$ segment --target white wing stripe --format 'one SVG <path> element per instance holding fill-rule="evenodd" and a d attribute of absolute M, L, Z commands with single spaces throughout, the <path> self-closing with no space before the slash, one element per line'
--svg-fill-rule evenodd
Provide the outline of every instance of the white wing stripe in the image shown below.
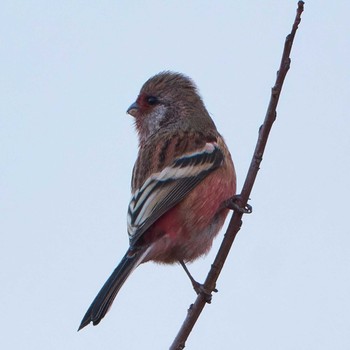
<path fill-rule="evenodd" d="M 172 198 L 178 195 L 172 192 L 176 184 L 180 181 L 184 181 L 191 178 L 195 179 L 202 176 L 220 165 L 217 161 L 221 159 L 216 153 L 222 153 L 215 143 L 207 143 L 204 148 L 200 151 L 186 155 L 176 160 L 169 166 L 165 168 L 160 172 L 149 177 L 139 189 L 135 191 L 129 204 L 128 217 L 128 231 L 130 238 L 144 225 L 146 221 L 160 205 L 162 206 L 167 203 L 172 203 Z"/>

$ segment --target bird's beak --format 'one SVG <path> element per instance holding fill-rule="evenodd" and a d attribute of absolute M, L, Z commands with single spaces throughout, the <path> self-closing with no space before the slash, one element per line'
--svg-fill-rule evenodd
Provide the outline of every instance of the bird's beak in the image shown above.
<path fill-rule="evenodd" d="M 136 117 L 136 113 L 138 112 L 139 108 L 139 106 L 137 102 L 134 102 L 134 103 L 130 105 L 131 106 L 127 109 L 127 113 L 134 117 Z"/>

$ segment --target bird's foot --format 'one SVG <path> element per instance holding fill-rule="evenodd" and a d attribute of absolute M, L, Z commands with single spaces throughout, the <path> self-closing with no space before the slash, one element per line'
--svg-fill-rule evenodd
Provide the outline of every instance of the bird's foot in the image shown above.
<path fill-rule="evenodd" d="M 247 204 L 243 206 L 242 204 L 241 195 L 235 195 L 226 201 L 226 207 L 230 209 L 238 212 L 244 214 L 248 214 L 252 213 L 252 206 L 248 204 Z"/>
<path fill-rule="evenodd" d="M 190 273 L 186 265 L 183 260 L 179 260 L 180 265 L 181 265 L 189 278 L 195 291 L 197 294 L 198 295 L 202 295 L 207 303 L 211 303 L 212 296 L 212 292 L 218 292 L 218 290 L 214 287 L 215 288 L 211 291 L 205 288 L 204 285 L 196 281 Z"/>
<path fill-rule="evenodd" d="M 210 304 L 212 299 L 212 293 L 213 292 L 217 293 L 218 291 L 215 287 L 212 291 L 211 293 L 211 291 L 207 289 L 206 289 L 204 285 L 196 281 L 193 281 L 192 284 L 194 289 L 197 294 L 198 295 L 202 295 L 207 303 Z"/>

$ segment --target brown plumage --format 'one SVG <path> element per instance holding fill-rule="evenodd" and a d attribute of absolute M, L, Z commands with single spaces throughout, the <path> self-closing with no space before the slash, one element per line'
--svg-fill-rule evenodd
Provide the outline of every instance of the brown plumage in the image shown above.
<path fill-rule="evenodd" d="M 132 197 L 128 212 L 128 230 L 130 241 L 130 246 L 122 260 L 100 291 L 85 315 L 79 329 L 84 327 L 91 322 L 95 325 L 99 323 L 110 307 L 116 295 L 127 278 L 138 265 L 150 260 L 162 263 L 171 263 L 192 261 L 209 251 L 213 239 L 223 225 L 228 212 L 224 202 L 235 194 L 236 186 L 236 178 L 231 156 L 223 139 L 217 131 L 214 123 L 210 117 L 194 84 L 189 78 L 179 73 L 163 72 L 149 79 L 143 86 L 136 101 L 128 108 L 128 113 L 134 117 L 139 139 L 139 153 L 134 167 L 132 179 Z"/>

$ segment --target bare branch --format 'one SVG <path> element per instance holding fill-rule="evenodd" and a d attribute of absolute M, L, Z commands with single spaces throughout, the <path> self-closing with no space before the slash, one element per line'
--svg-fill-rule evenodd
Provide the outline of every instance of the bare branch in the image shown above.
<path fill-rule="evenodd" d="M 248 200 L 260 166 L 267 141 L 272 125 L 276 118 L 276 109 L 284 81 L 286 75 L 290 66 L 290 54 L 295 35 L 301 20 L 301 15 L 304 9 L 304 1 L 299 1 L 296 15 L 291 32 L 286 38 L 283 52 L 279 70 L 278 70 L 275 84 L 272 89 L 269 104 L 263 125 L 260 127 L 258 139 L 252 160 L 241 193 L 236 199 L 236 203 L 242 208 L 246 208 Z M 205 281 L 204 286 L 204 290 L 211 291 L 215 290 L 215 285 L 235 238 L 241 226 L 242 222 L 243 210 L 235 210 L 232 216 L 227 230 L 222 243 Z M 179 331 L 169 350 L 180 350 L 185 348 L 185 343 L 206 303 L 206 299 L 203 294 L 199 294 L 196 299 L 194 304 L 190 306 L 186 317 Z"/>

